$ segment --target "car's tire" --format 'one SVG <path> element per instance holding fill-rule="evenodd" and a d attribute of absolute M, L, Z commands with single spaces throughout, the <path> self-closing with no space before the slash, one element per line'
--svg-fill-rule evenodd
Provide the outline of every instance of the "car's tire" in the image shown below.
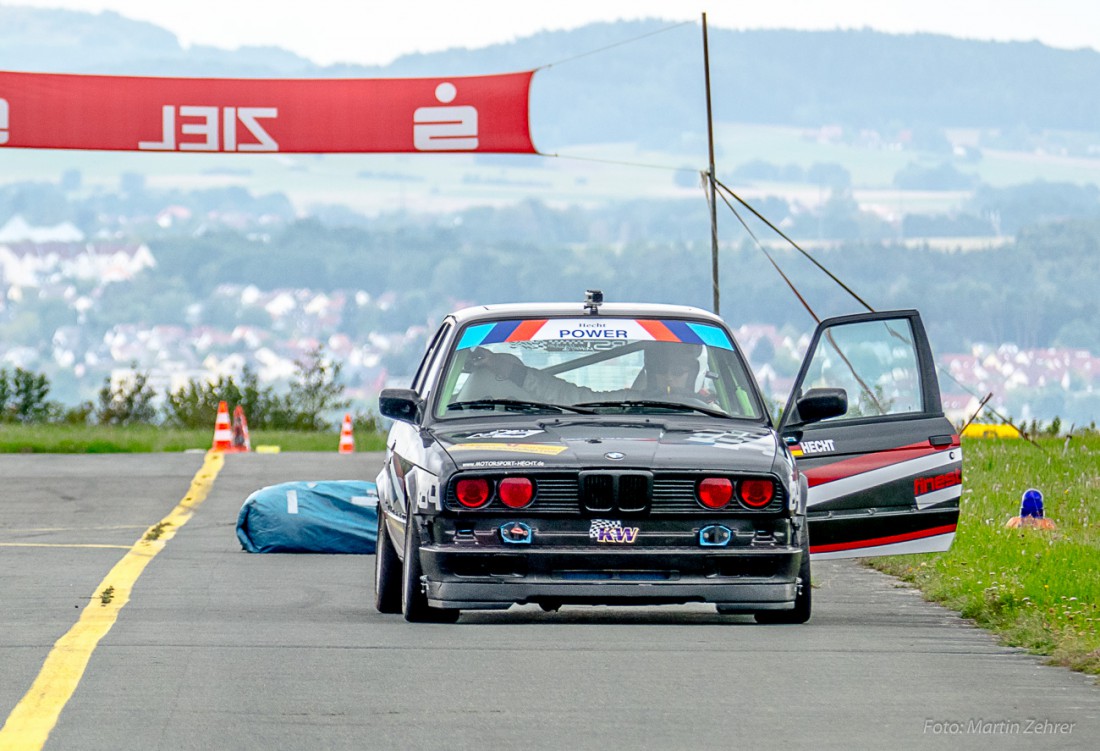
<path fill-rule="evenodd" d="M 808 538 L 803 547 L 801 562 L 798 575 L 800 581 L 796 595 L 794 608 L 790 610 L 762 611 L 757 611 L 754 615 L 756 622 L 762 624 L 799 624 L 806 623 L 811 618 L 812 604 L 811 569 Z"/>
<path fill-rule="evenodd" d="M 380 613 L 391 614 L 401 613 L 401 562 L 389 538 L 384 512 L 379 507 L 376 543 L 374 589 L 375 593 L 375 606 Z"/>
<path fill-rule="evenodd" d="M 401 611 L 406 621 L 413 622 L 442 623 L 454 623 L 459 619 L 460 611 L 456 609 L 443 609 L 430 606 L 421 585 L 422 569 L 420 559 L 420 546 L 419 535 L 416 531 L 414 518 L 411 513 L 406 521 L 405 553 L 402 568 L 401 591 Z"/>

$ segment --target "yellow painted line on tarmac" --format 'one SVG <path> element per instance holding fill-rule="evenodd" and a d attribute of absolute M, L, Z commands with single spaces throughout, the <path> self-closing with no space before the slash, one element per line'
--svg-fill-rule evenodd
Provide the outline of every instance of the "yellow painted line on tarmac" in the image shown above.
<path fill-rule="evenodd" d="M 224 462 L 223 453 L 207 452 L 203 465 L 193 479 L 187 494 L 165 518 L 148 529 L 145 534 L 111 570 L 99 585 L 74 626 L 56 642 L 31 688 L 13 710 L 0 731 L 0 749 L 7 751 L 38 751 L 43 747 L 61 712 L 77 687 L 97 644 L 109 631 L 129 599 L 132 588 L 149 562 L 191 517 L 195 509 L 205 500 Z"/>
<path fill-rule="evenodd" d="M 57 548 L 109 548 L 129 550 L 134 546 L 127 545 L 105 544 L 88 544 L 66 543 L 0 543 L 0 547 L 34 547 Z"/>

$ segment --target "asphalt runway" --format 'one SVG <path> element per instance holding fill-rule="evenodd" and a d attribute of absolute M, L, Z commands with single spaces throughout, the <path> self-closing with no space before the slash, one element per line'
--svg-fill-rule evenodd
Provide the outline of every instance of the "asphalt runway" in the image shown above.
<path fill-rule="evenodd" d="M 245 554 L 235 535 L 236 516 L 247 494 L 261 487 L 290 480 L 373 479 L 381 463 L 380 454 L 338 455 L 324 454 L 229 455 L 199 493 L 203 454 L 78 456 L 0 455 L 0 719 L 0 749 L 167 750 L 353 749 L 642 749 L 819 748 L 825 749 L 1100 748 L 1100 690 L 1092 680 L 1013 650 L 890 578 L 851 562 L 815 563 L 814 618 L 805 626 L 760 626 L 743 616 L 720 616 L 705 606 L 635 608 L 568 607 L 550 615 L 533 606 L 502 612 L 466 613 L 457 625 L 413 624 L 374 612 L 371 555 Z M 157 552 L 133 552 L 136 541 L 187 498 L 188 514 Z M 128 602 L 99 606 L 104 585 L 127 569 L 138 572 Z M 96 644 L 76 626 L 113 609 L 118 612 Z M 90 648 L 86 666 L 73 669 L 70 651 L 54 647 L 63 638 Z"/>

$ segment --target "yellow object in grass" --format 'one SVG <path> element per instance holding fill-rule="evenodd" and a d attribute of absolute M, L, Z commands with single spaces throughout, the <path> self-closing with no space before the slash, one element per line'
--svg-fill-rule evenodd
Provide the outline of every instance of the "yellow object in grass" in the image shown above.
<path fill-rule="evenodd" d="M 1013 426 L 1006 424 L 994 424 L 972 423 L 965 427 L 961 436 L 971 438 L 1022 438 L 1020 432 Z"/>

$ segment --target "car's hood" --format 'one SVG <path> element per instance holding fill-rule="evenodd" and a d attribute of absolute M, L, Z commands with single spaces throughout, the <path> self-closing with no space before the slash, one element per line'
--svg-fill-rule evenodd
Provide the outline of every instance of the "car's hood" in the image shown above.
<path fill-rule="evenodd" d="M 725 423 L 720 426 L 706 425 L 696 421 L 664 419 L 614 421 L 565 418 L 544 421 L 521 427 L 513 423 L 484 423 L 474 429 L 467 423 L 460 427 L 431 430 L 432 434 L 460 469 L 559 468 L 715 469 L 729 471 L 767 472 L 771 470 L 778 448 L 775 433 L 768 427 L 750 423 Z"/>

